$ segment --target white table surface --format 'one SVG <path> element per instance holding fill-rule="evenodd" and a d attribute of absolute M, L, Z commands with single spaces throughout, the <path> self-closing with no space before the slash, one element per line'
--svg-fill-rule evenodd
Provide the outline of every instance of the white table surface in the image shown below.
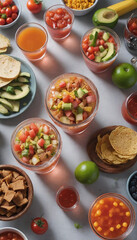
<path fill-rule="evenodd" d="M 33 15 L 28 11 L 26 6 L 27 0 L 21 1 L 22 9 L 22 13 L 18 22 L 12 28 L 0 31 L 1 33 L 10 38 L 12 47 L 8 52 L 11 56 L 16 56 L 22 59 L 32 67 L 36 75 L 37 81 L 37 89 L 35 98 L 30 107 L 22 114 L 15 118 L 7 120 L 0 120 L 0 164 L 11 164 L 21 167 L 14 158 L 11 152 L 10 145 L 10 137 L 17 124 L 26 119 L 32 117 L 38 117 L 50 120 L 44 106 L 44 98 L 47 87 L 54 77 L 66 72 L 76 72 L 84 75 L 92 80 L 96 86 L 99 92 L 100 98 L 99 110 L 94 120 L 89 127 L 83 134 L 75 136 L 68 135 L 59 128 L 63 142 L 63 147 L 60 160 L 54 171 L 47 175 L 38 175 L 25 169 L 32 181 L 34 189 L 34 197 L 32 205 L 26 214 L 17 220 L 9 222 L 0 222 L 0 227 L 10 226 L 15 227 L 23 231 L 29 239 L 34 240 L 88 240 L 95 240 L 99 239 L 91 230 L 88 223 L 88 210 L 93 201 L 101 194 L 108 192 L 113 192 L 120 193 L 129 199 L 126 190 L 126 182 L 129 175 L 137 168 L 137 164 L 124 172 L 117 174 L 108 174 L 101 172 L 99 178 L 94 184 L 88 185 L 83 185 L 76 181 L 74 175 L 74 171 L 77 165 L 81 162 L 89 159 L 86 148 L 89 139 L 96 130 L 111 125 L 124 125 L 137 131 L 137 127 L 129 124 L 124 120 L 121 114 L 121 106 L 126 96 L 130 93 L 137 89 L 137 84 L 129 90 L 120 90 L 111 82 L 111 71 L 113 67 L 119 63 L 125 62 L 129 62 L 132 56 L 125 48 L 123 40 L 123 31 L 126 20 L 130 13 L 120 18 L 115 30 L 121 38 L 121 49 L 118 57 L 112 68 L 108 71 L 99 75 L 92 73 L 87 67 L 84 62 L 81 54 L 79 45 L 81 37 L 85 32 L 93 26 L 92 21 L 92 12 L 85 16 L 81 17 L 75 17 L 75 19 L 71 35 L 66 40 L 63 44 L 56 42 L 49 37 L 47 49 L 47 54 L 45 62 L 42 66 L 38 64 L 33 64 L 28 61 L 16 45 L 14 37 L 17 29 L 22 23 L 33 21 L 41 24 L 45 27 L 43 16 L 45 10 L 52 5 L 61 2 L 58 0 L 43 1 L 43 12 Z M 67 213 L 61 210 L 56 203 L 55 198 L 56 191 L 62 184 L 66 184 L 75 186 L 80 194 L 80 205 L 77 211 Z M 49 228 L 46 234 L 39 236 L 34 234 L 31 230 L 30 226 L 32 218 L 43 215 L 48 220 Z M 99 0 L 97 5 L 93 12 L 99 8 L 105 7 L 120 1 L 118 0 L 107 0 L 103 1 Z M 127 239 L 134 240 L 137 238 L 137 225 Z M 73 224 L 77 222 L 83 226 L 81 229 L 76 229 Z M 137 205 L 133 204 L 137 215 Z"/>

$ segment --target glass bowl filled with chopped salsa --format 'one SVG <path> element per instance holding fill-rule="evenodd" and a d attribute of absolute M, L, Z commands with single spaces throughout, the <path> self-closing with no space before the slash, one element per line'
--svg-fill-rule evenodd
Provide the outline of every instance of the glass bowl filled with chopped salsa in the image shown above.
<path fill-rule="evenodd" d="M 49 122 L 43 119 L 37 118 L 29 118 L 31 119 L 27 119 L 19 124 L 14 131 L 11 138 L 11 146 L 12 152 L 17 161 L 24 167 L 37 173 L 42 174 L 48 173 L 52 171 L 56 166 L 59 160 L 59 159 L 61 152 L 62 146 L 62 142 L 61 137 L 57 129 Z"/>
<path fill-rule="evenodd" d="M 83 132 L 89 125 L 94 118 L 97 112 L 99 103 L 99 97 L 97 89 L 91 80 L 82 75 L 75 73 L 65 73 L 55 78 L 51 83 L 47 91 L 45 101 L 45 105 L 49 115 L 53 122 L 63 129 L 66 132 L 70 134 L 75 134 Z"/>
<path fill-rule="evenodd" d="M 90 226 L 94 232 L 99 237 L 102 239 L 111 240 L 111 239 L 116 240 L 121 240 L 126 238 L 132 231 L 134 227 L 135 223 L 135 214 L 134 209 L 130 202 L 123 196 L 119 194 L 113 193 L 107 193 L 98 197 L 95 201 L 90 207 L 88 217 Z"/>
<path fill-rule="evenodd" d="M 137 125 L 137 92 L 133 92 L 135 93 L 130 94 L 125 100 L 122 105 L 121 111 L 123 116 L 126 121 L 132 124 Z"/>
<path fill-rule="evenodd" d="M 52 38 L 56 40 L 62 40 L 69 36 L 71 31 L 74 19 L 74 15 L 72 11 L 67 7 L 63 4 L 59 4 L 55 5 L 51 6 L 53 7 L 48 8 L 44 15 L 44 20 L 46 24 L 48 30 Z"/>
<path fill-rule="evenodd" d="M 86 64 L 90 70 L 96 73 L 104 72 L 105 71 L 111 66 L 116 59 L 117 58 L 120 47 L 120 40 L 118 36 L 113 30 L 109 28 L 104 26 L 100 26 L 95 28 L 95 27 L 86 32 L 82 38 L 81 43 L 81 50 L 84 60 Z"/>
<path fill-rule="evenodd" d="M 17 229 L 18 228 L 8 227 L 3 227 L 5 228 L 0 228 L 0 240 L 28 240 L 28 239 L 24 234 L 24 233 Z"/>

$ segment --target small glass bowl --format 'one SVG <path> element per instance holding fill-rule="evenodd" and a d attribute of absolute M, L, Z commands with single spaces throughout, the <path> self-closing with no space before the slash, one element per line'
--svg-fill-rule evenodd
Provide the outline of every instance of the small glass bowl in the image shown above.
<path fill-rule="evenodd" d="M 125 100 L 122 105 L 121 111 L 124 119 L 128 122 L 132 124 L 137 125 L 137 117 L 134 117 L 130 112 L 128 108 L 128 103 L 135 97 L 137 100 L 137 92 L 133 92 L 135 93 L 130 94 Z M 134 103 L 134 108 L 135 106 L 137 110 L 137 103 Z"/>
<path fill-rule="evenodd" d="M 60 208 L 61 208 L 65 211 L 70 211 L 74 209 L 78 206 L 80 199 L 79 194 L 75 188 L 71 186 L 61 186 L 58 190 L 56 194 L 56 201 Z M 68 190 L 69 192 L 69 190 L 73 192 L 75 196 L 76 200 L 72 206 L 68 207 L 62 205 L 59 198 L 61 193 L 64 191 L 66 190 L 66 191 Z M 68 199 L 68 198 L 72 196 L 72 193 L 70 193 L 70 195 L 65 198 L 66 202 Z"/>
<path fill-rule="evenodd" d="M 11 149 L 14 156 L 17 161 L 24 167 L 30 170 L 40 174 L 45 174 L 50 172 L 56 167 L 57 163 L 58 163 L 62 148 L 62 142 L 61 137 L 58 131 L 54 126 L 54 125 L 47 121 L 43 119 L 37 118 L 30 118 L 25 120 L 19 124 L 17 126 L 12 135 L 11 140 Z M 42 164 L 36 165 L 32 165 L 22 162 L 15 151 L 14 148 L 15 139 L 18 132 L 24 127 L 32 123 L 33 123 L 45 124 L 51 128 L 55 133 L 57 137 L 58 143 L 58 147 L 56 153 L 49 161 L 45 162 Z"/>
<path fill-rule="evenodd" d="M 86 55 L 83 50 L 82 46 L 82 42 L 84 37 L 89 35 L 95 27 L 91 28 L 90 30 L 85 33 L 81 40 L 81 50 L 83 58 L 86 64 L 90 70 L 96 73 L 100 73 L 105 71 L 113 64 L 117 57 L 119 52 L 120 46 L 120 40 L 117 34 L 111 29 L 107 27 L 103 26 L 98 26 L 97 28 L 101 30 L 105 30 L 103 31 L 110 33 L 113 37 L 114 38 L 116 43 L 117 43 L 117 52 L 115 56 L 111 59 L 105 62 L 95 62 L 94 60 L 90 60 Z"/>
<path fill-rule="evenodd" d="M 17 30 L 15 36 L 16 43 L 19 48 L 22 52 L 28 59 L 29 60 L 33 62 L 41 59 L 45 56 L 46 52 L 48 39 L 48 35 L 46 29 L 44 27 L 37 23 L 31 22 L 30 23 L 26 23 L 20 26 Z M 43 31 L 46 37 L 45 42 L 42 47 L 37 50 L 33 51 L 27 51 L 20 47 L 20 45 L 18 43 L 18 38 L 22 31 L 28 28 L 31 27 L 37 28 Z"/>
<path fill-rule="evenodd" d="M 22 240 L 28 240 L 28 239 L 23 232 L 22 233 L 19 229 L 11 227 L 3 227 L 5 228 L 0 228 L 0 234 L 8 232 L 16 233 L 17 234 L 21 237 L 24 239 Z M 4 237 L 4 239 L 5 239 L 5 238 Z M 15 238 L 14 237 L 14 239 L 15 239 Z"/>
<path fill-rule="evenodd" d="M 45 106 L 48 113 L 53 122 L 63 129 L 63 131 L 67 132 L 69 134 L 73 134 L 71 135 L 78 134 L 79 134 L 85 131 L 86 129 L 90 124 L 94 118 L 97 112 L 99 104 L 99 98 L 98 91 L 93 82 L 84 76 L 80 74 L 76 73 L 66 73 L 57 77 L 53 80 L 52 81 L 47 90 L 45 100 Z M 60 79 L 66 78 L 70 78 L 71 77 L 79 77 L 84 79 L 86 83 L 87 83 L 94 93 L 96 98 L 96 105 L 93 112 L 92 113 L 88 118 L 77 124 L 69 124 L 63 123 L 55 118 L 52 114 L 49 108 L 48 104 L 50 92 L 55 83 Z"/>
<path fill-rule="evenodd" d="M 67 7 L 63 4 L 58 4 L 54 5 L 47 9 L 47 10 L 44 15 L 44 20 L 46 24 L 48 31 L 53 39 L 56 40 L 62 40 L 68 37 L 70 34 L 74 20 L 74 15 L 72 11 Z M 69 24 L 64 28 L 60 28 L 60 29 L 58 28 L 54 29 L 50 26 L 47 24 L 46 19 L 46 13 L 49 11 L 55 10 L 59 8 L 67 9 L 65 10 L 71 15 L 72 19 L 72 20 L 71 24 Z"/>
<path fill-rule="evenodd" d="M 96 235 L 100 238 L 104 240 L 122 240 L 126 238 L 132 231 L 135 225 L 135 212 L 133 207 L 131 203 L 123 196 L 119 194 L 115 193 L 106 193 L 102 195 L 101 195 L 94 201 L 89 210 L 88 217 L 89 223 L 91 228 Z M 111 197 L 109 198 L 113 197 L 116 198 L 120 200 L 129 208 L 131 219 L 130 218 L 130 223 L 126 231 L 121 235 L 115 238 L 110 238 L 110 237 L 108 238 L 104 236 L 103 236 L 97 232 L 93 225 L 93 224 L 91 220 L 91 216 L 92 210 L 95 205 L 96 204 L 101 200 L 106 199 L 104 198 L 108 198 Z"/>
<path fill-rule="evenodd" d="M 128 194 L 131 200 L 136 204 L 137 204 L 137 202 L 132 196 L 129 190 L 129 186 L 131 181 L 134 177 L 134 175 L 137 175 L 137 171 L 134 171 L 128 178 L 126 187 L 127 191 Z"/>

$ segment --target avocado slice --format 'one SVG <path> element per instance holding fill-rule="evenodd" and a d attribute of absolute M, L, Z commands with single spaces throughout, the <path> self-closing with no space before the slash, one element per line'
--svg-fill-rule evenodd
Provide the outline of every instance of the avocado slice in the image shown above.
<path fill-rule="evenodd" d="M 29 81 L 27 78 L 23 77 L 19 76 L 21 77 L 18 77 L 17 81 L 21 83 L 28 83 Z"/>
<path fill-rule="evenodd" d="M 103 36 L 102 37 L 104 41 L 107 41 L 108 40 L 110 35 L 109 34 L 108 32 L 104 32 Z"/>
<path fill-rule="evenodd" d="M 104 55 L 106 56 L 102 58 L 103 63 L 104 62 L 107 61 L 111 59 L 115 56 L 115 51 L 114 44 L 109 42 L 106 42 L 106 43 L 108 46 L 108 51 L 106 55 Z"/>
<path fill-rule="evenodd" d="M 9 113 L 7 109 L 8 108 L 5 108 L 1 103 L 0 105 L 0 113 L 6 115 Z"/>
<path fill-rule="evenodd" d="M 8 100 L 1 98 L 0 99 L 0 103 L 6 108 L 10 111 L 13 111 L 13 106 Z"/>
<path fill-rule="evenodd" d="M 20 108 L 20 102 L 19 101 L 9 100 L 7 101 L 12 104 L 13 109 L 11 110 L 14 112 L 19 112 Z"/>
<path fill-rule="evenodd" d="M 118 19 L 118 14 L 114 10 L 106 8 L 100 8 L 102 9 L 98 9 L 94 14 L 92 18 L 93 24 L 96 26 L 106 26 L 112 28 L 114 28 L 117 23 Z"/>
<path fill-rule="evenodd" d="M 12 100 L 18 100 L 24 98 L 27 94 L 28 96 L 28 94 L 30 91 L 30 89 L 28 85 L 27 84 L 23 84 L 25 85 L 21 86 L 22 91 L 21 91 L 17 89 L 15 89 L 15 95 L 10 94 L 5 91 L 1 92 L 0 93 L 0 97 L 3 98 L 4 98 Z"/>
<path fill-rule="evenodd" d="M 31 74 L 30 76 L 30 73 L 26 72 L 21 72 L 19 76 L 20 77 L 26 77 L 30 78 Z"/>

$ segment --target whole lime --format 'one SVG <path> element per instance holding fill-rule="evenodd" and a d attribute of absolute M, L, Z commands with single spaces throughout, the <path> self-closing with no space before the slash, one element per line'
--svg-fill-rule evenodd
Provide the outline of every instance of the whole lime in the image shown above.
<path fill-rule="evenodd" d="M 94 162 L 90 161 L 84 161 L 78 165 L 75 170 L 75 176 L 78 181 L 84 184 L 91 184 L 97 180 L 99 176 L 99 170 L 97 166 Z"/>

